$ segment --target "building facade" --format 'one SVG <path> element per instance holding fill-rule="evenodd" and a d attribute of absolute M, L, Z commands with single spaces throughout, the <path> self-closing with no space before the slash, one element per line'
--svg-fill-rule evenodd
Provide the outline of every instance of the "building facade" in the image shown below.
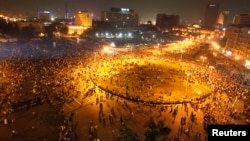
<path fill-rule="evenodd" d="M 219 14 L 219 5 L 217 4 L 209 4 L 206 6 L 205 13 L 204 21 L 203 25 L 206 26 L 211 27 L 215 27 L 217 26 L 217 22 Z"/>
<path fill-rule="evenodd" d="M 250 14 L 239 14 L 235 16 L 234 19 L 233 23 L 239 25 L 250 25 Z"/>
<path fill-rule="evenodd" d="M 224 36 L 224 31 L 217 28 L 207 27 L 203 27 L 199 25 L 195 24 L 191 25 L 185 26 L 175 26 L 172 31 L 174 33 L 177 35 L 190 38 L 198 38 L 208 42 L 214 40 L 214 39 L 218 39 Z"/>
<path fill-rule="evenodd" d="M 228 23 L 228 17 L 230 13 L 230 11 L 224 11 L 220 12 L 220 13 L 218 17 L 217 24 L 218 24 L 218 28 L 223 28 L 227 27 Z"/>
<path fill-rule="evenodd" d="M 161 14 L 157 14 L 156 19 L 156 25 L 159 30 L 163 32 L 167 31 L 165 30 L 170 30 L 175 26 L 179 25 L 180 18 L 179 15 L 171 15 Z"/>
<path fill-rule="evenodd" d="M 134 10 L 127 8 L 111 8 L 111 10 L 109 11 L 103 11 L 101 14 L 101 20 L 103 21 L 110 22 L 111 25 L 116 28 L 125 28 L 138 27 L 139 23 L 139 16 L 138 14 L 134 12 Z"/>
<path fill-rule="evenodd" d="M 84 11 L 79 11 L 75 14 L 75 18 L 74 25 L 79 26 L 83 26 L 85 29 L 93 27 L 92 26 L 92 13 Z"/>
<path fill-rule="evenodd" d="M 226 10 L 219 13 L 221 14 L 219 15 L 217 23 L 218 23 L 219 28 L 225 28 L 229 25 L 233 23 L 232 22 L 230 18 L 229 19 L 231 12 Z M 221 15 L 223 16 L 220 16 Z"/>
<path fill-rule="evenodd" d="M 51 13 L 48 11 L 41 11 L 39 12 L 38 13 L 38 20 L 43 21 L 51 21 Z"/>
<path fill-rule="evenodd" d="M 233 53 L 233 55 L 237 56 L 241 56 L 241 57 L 249 60 L 250 58 L 250 25 L 246 26 L 247 25 L 241 26 L 243 25 L 229 25 L 226 31 L 225 37 L 227 38 L 227 42 L 226 43 L 225 48 Z"/>

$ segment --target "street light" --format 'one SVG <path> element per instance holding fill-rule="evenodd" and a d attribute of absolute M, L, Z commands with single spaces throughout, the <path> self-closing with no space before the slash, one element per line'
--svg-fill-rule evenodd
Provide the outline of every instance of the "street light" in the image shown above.
<path fill-rule="evenodd" d="M 187 72 L 185 73 L 187 77 L 186 84 L 186 94 L 187 92 L 188 80 L 188 79 L 191 74 L 190 72 Z"/>
<path fill-rule="evenodd" d="M 186 51 L 182 50 L 181 49 L 181 54 L 180 63 L 182 61 L 182 57 L 184 52 Z"/>

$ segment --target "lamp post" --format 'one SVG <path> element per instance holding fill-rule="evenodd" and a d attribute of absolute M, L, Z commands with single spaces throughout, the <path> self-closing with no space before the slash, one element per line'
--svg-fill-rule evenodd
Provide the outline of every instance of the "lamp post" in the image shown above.
<path fill-rule="evenodd" d="M 182 61 L 182 57 L 184 52 L 186 51 L 182 50 L 181 49 L 181 54 L 180 63 Z"/>
<path fill-rule="evenodd" d="M 190 72 L 187 72 L 185 73 L 187 78 L 186 83 L 186 94 L 187 92 L 188 80 L 190 79 L 188 79 L 191 74 Z"/>

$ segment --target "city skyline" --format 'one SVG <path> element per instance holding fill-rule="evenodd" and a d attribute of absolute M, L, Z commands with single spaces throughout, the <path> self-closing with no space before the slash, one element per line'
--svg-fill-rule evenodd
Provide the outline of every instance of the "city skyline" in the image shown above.
<path fill-rule="evenodd" d="M 233 17 L 237 14 L 246 13 L 250 13 L 248 6 L 250 3 L 248 0 L 242 0 L 238 1 L 234 0 L 174 0 L 157 0 L 151 1 L 135 0 L 137 1 L 129 0 L 68 0 L 52 0 L 54 1 L 46 0 L 14 0 L 10 1 L 0 0 L 1 6 L 0 4 L 1 13 L 21 15 L 29 16 L 31 15 L 35 16 L 38 11 L 46 10 L 51 12 L 53 16 L 58 17 L 65 17 L 65 1 L 67 1 L 67 7 L 69 15 L 72 16 L 79 10 L 84 10 L 93 13 L 95 19 L 100 19 L 100 11 L 109 11 L 111 7 L 120 7 L 131 8 L 135 12 L 139 14 L 141 22 L 145 22 L 150 20 L 155 21 L 157 13 L 164 13 L 170 15 L 179 15 L 182 22 L 199 22 L 204 19 L 205 9 L 206 5 L 211 3 L 220 5 L 220 11 L 231 11 L 227 22 L 232 22 Z"/>

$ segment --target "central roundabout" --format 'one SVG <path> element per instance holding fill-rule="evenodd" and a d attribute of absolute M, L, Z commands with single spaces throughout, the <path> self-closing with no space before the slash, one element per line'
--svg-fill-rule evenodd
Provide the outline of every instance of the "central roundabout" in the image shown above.
<path fill-rule="evenodd" d="M 169 60 L 160 60 L 156 58 L 152 59 L 148 59 L 140 58 L 132 57 L 134 58 L 127 58 L 123 59 L 119 58 L 114 58 L 109 61 L 104 61 L 97 64 L 94 70 L 92 70 L 93 74 L 91 77 L 93 83 L 98 87 L 112 94 L 120 97 L 138 102 L 152 103 L 159 104 L 165 104 L 178 103 L 189 102 L 201 99 L 207 96 L 211 93 L 211 89 L 207 84 L 202 81 L 202 77 L 207 77 L 207 75 L 204 75 L 201 70 L 197 70 L 197 67 L 191 66 L 182 62 L 176 62 Z"/>

